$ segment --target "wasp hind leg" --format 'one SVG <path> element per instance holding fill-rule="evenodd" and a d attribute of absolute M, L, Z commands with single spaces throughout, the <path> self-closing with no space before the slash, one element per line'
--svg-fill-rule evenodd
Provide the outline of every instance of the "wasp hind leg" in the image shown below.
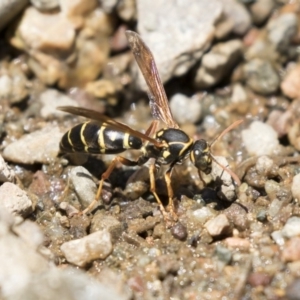
<path fill-rule="evenodd" d="M 92 211 L 95 205 L 96 205 L 100 198 L 103 186 L 104 180 L 108 179 L 110 175 L 118 163 L 120 163 L 127 166 L 134 166 L 138 165 L 138 163 L 134 161 L 132 161 L 120 156 L 118 156 L 114 158 L 106 171 L 102 174 L 101 179 L 99 182 L 99 186 L 94 200 L 89 204 L 89 206 L 82 211 L 82 214 L 86 214 L 91 211 Z"/>

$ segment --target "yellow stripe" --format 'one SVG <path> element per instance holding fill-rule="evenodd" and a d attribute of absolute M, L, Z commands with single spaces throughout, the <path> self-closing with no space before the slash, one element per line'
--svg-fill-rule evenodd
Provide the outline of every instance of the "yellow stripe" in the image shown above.
<path fill-rule="evenodd" d="M 88 145 L 86 141 L 83 133 L 85 129 L 88 122 L 87 122 L 83 124 L 82 125 L 80 132 L 80 138 L 85 147 L 84 148 L 87 153 L 88 151 Z"/>
<path fill-rule="evenodd" d="M 72 129 L 68 131 L 68 136 L 67 134 L 68 141 L 72 148 L 73 146 L 73 144 L 71 140 L 70 136 Z"/>
<path fill-rule="evenodd" d="M 104 131 L 106 128 L 105 124 L 103 123 L 99 130 L 98 131 L 98 143 L 100 147 L 100 149 L 104 149 L 106 148 L 105 146 L 104 135 Z"/>
<path fill-rule="evenodd" d="M 123 146 L 126 150 L 127 149 L 131 148 L 129 144 L 129 135 L 130 137 L 129 133 L 125 133 L 124 136 L 123 142 Z"/>

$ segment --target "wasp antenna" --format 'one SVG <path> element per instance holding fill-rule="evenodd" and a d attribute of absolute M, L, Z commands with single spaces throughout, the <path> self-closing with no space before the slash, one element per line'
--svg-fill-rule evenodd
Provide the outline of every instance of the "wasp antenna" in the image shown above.
<path fill-rule="evenodd" d="M 219 140 L 227 133 L 231 130 L 236 127 L 244 121 L 243 119 L 239 120 L 238 120 L 233 123 L 229 126 L 220 134 L 210 143 L 210 147 L 211 147 Z"/>
<path fill-rule="evenodd" d="M 219 163 L 216 158 L 211 155 L 212 160 L 225 171 L 231 176 L 238 186 L 242 185 L 241 184 L 241 182 L 239 178 L 233 171 Z"/>

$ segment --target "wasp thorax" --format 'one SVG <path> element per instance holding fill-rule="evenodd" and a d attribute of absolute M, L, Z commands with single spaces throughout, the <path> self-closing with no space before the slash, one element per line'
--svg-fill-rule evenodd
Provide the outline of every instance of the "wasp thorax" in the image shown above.
<path fill-rule="evenodd" d="M 202 139 L 195 142 L 192 149 L 190 154 L 190 158 L 194 165 L 200 170 L 206 174 L 209 174 L 211 171 L 211 165 L 212 161 L 210 151 L 210 146 L 207 141 L 206 141 Z"/>

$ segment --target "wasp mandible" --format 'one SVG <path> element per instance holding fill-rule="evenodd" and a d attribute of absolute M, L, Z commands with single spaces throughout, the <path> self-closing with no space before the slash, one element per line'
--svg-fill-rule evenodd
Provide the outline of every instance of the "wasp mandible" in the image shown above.
<path fill-rule="evenodd" d="M 180 129 L 173 117 L 169 105 L 168 100 L 157 69 L 154 58 L 150 50 L 138 34 L 132 31 L 126 31 L 128 42 L 137 63 L 145 79 L 149 90 L 148 93 L 152 115 L 154 119 L 145 133 L 137 131 L 124 124 L 110 118 L 96 111 L 83 108 L 68 106 L 59 107 L 58 109 L 73 114 L 86 117 L 93 120 L 78 125 L 69 130 L 62 138 L 60 145 L 61 152 L 82 152 L 94 154 L 118 154 L 130 149 L 137 149 L 141 150 L 141 156 L 135 161 L 130 160 L 121 156 L 115 156 L 107 170 L 102 174 L 95 200 L 82 212 L 85 213 L 91 210 L 98 201 L 101 195 L 104 180 L 108 179 L 113 170 L 118 162 L 127 166 L 140 166 L 144 164 L 152 157 L 155 162 L 149 167 L 150 183 L 150 190 L 153 194 L 165 219 L 168 224 L 176 222 L 178 218 L 176 214 L 173 200 L 174 196 L 171 184 L 171 174 L 173 169 L 176 164 L 181 164 L 183 160 L 190 158 L 192 162 L 198 170 L 199 175 L 202 182 L 201 172 L 208 174 L 211 172 L 213 159 L 218 164 L 211 153 L 211 148 L 215 141 L 219 139 L 230 130 L 242 122 L 242 120 L 238 120 L 226 129 L 210 144 L 206 140 L 202 139 L 195 141 Z M 167 165 L 169 166 L 164 175 L 169 199 L 168 206 L 168 212 L 165 208 L 156 192 L 155 181 L 155 173 L 162 165 Z M 229 169 L 224 166 L 220 166 L 227 171 L 238 184 L 240 183 L 238 177 Z M 157 131 L 159 121 L 164 122 L 168 127 Z"/>

